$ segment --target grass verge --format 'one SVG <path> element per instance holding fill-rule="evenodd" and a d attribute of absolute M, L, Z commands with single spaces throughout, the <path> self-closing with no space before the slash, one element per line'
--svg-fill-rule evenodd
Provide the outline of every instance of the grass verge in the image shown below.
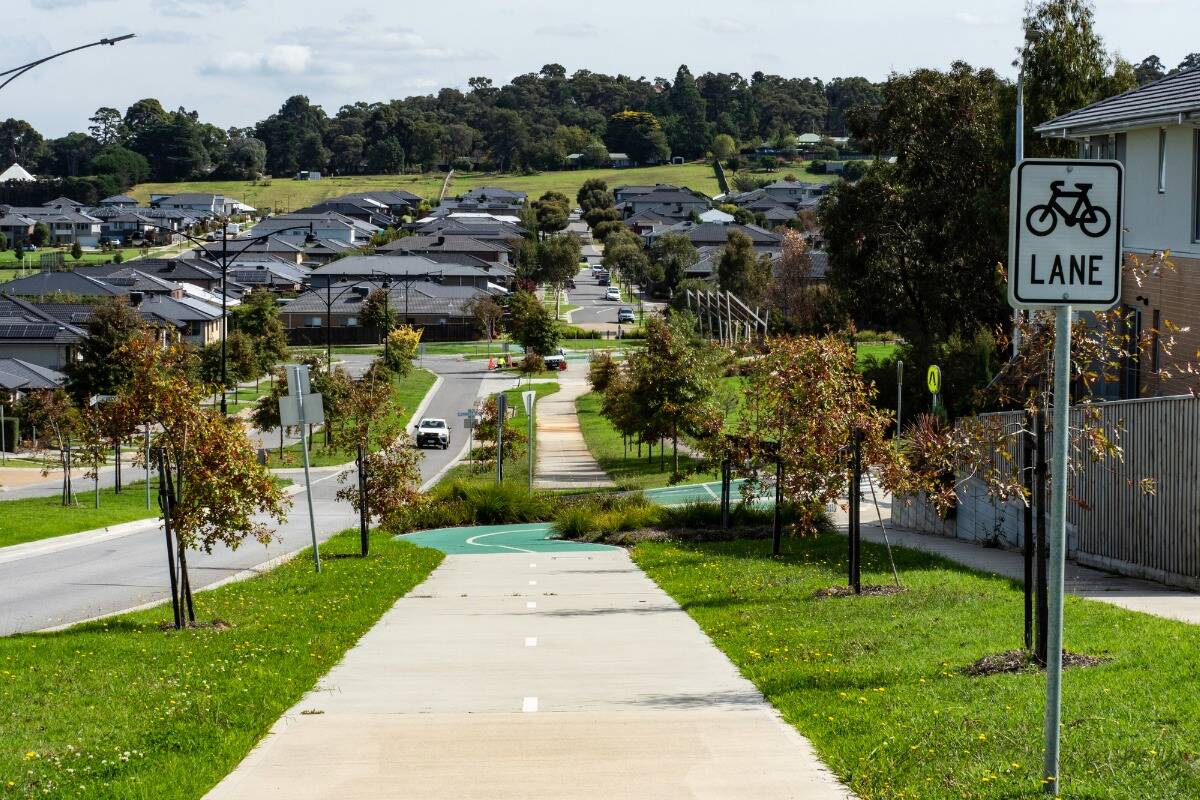
<path fill-rule="evenodd" d="M 906 592 L 892 596 L 816 599 L 816 591 L 845 582 L 845 537 L 828 534 L 785 542 L 785 558 L 770 559 L 768 541 L 743 541 L 690 544 L 642 542 L 632 551 L 635 562 L 678 601 L 789 722 L 812 741 L 821 757 L 863 800 L 1005 800 L 1042 797 L 1041 764 L 1044 676 L 1033 671 L 970 678 L 964 672 L 978 659 L 1020 646 L 1022 611 L 1021 587 L 1005 579 L 977 574 L 924 553 L 897 549 L 896 560 Z M 1067 798 L 1157 800 L 1200 796 L 1200 719 L 1195 666 L 1200 660 L 1200 628 L 1122 610 L 1103 603 L 1068 598 L 1065 606 L 1067 650 L 1110 659 L 1102 665 L 1065 671 L 1061 782 Z M 863 543 L 863 583 L 891 584 L 891 572 L 883 548 Z"/>
<path fill-rule="evenodd" d="M 0 796 L 83 796 L 113 798 L 198 798 L 236 766 L 282 713 L 299 700 L 396 601 L 424 579 L 441 561 L 441 553 L 375 535 L 369 558 L 338 557 L 358 552 L 357 531 L 346 531 L 322 544 L 323 572 L 318 577 L 304 554 L 261 576 L 196 595 L 198 618 L 223 621 L 229 628 L 208 627 L 178 632 L 159 629 L 170 616 L 169 606 L 113 617 L 50 634 L 15 635 L 0 639 L 0 703 L 5 723 L 0 726 Z"/>
<path fill-rule="evenodd" d="M 77 506 L 63 507 L 59 493 L 49 496 L 0 501 L 0 547 L 8 546 L 73 533 L 107 527 L 159 515 L 156 496 L 152 494 L 150 510 L 145 506 L 145 481 L 127 483 L 119 495 L 111 488 L 102 488 L 100 492 L 100 508 L 95 508 L 91 481 L 77 477 L 72 483 L 76 490 Z M 152 480 L 152 492 L 157 492 L 157 480 Z"/>
<path fill-rule="evenodd" d="M 582 433 L 589 450 L 600 466 L 619 487 L 630 489 L 642 489 L 669 485 L 671 477 L 672 461 L 669 442 L 665 450 L 665 458 L 661 457 L 658 446 L 653 449 L 653 458 L 649 457 L 649 449 L 643 445 L 642 457 L 638 459 L 636 445 L 629 447 L 628 458 L 620 433 L 600 414 L 602 396 L 594 391 L 578 397 L 576 407 Z M 698 466 L 698 460 L 681 452 L 679 456 L 680 471 L 689 474 L 683 483 L 711 481 L 719 477 L 718 473 L 692 473 Z"/>
<path fill-rule="evenodd" d="M 403 378 L 395 379 L 392 390 L 392 407 L 389 413 L 389 421 L 405 424 L 436 381 L 436 376 L 427 370 L 415 369 Z M 355 460 L 357 451 L 344 449 L 336 445 L 325 447 L 323 432 L 315 431 L 310 450 L 310 466 L 317 467 L 338 465 Z M 272 468 L 294 467 L 303 463 L 299 441 L 284 447 L 284 458 L 280 458 L 279 447 L 268 449 L 268 466 Z M 375 441 L 374 446 L 379 447 L 381 442 Z"/>

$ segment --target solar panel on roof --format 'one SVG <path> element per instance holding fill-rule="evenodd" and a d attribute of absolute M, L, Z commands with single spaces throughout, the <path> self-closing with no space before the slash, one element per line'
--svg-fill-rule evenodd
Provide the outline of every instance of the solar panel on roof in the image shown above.
<path fill-rule="evenodd" d="M 0 338 L 19 339 L 52 338 L 57 333 L 59 326 L 50 324 L 19 324 L 15 325 L 0 325 Z"/>

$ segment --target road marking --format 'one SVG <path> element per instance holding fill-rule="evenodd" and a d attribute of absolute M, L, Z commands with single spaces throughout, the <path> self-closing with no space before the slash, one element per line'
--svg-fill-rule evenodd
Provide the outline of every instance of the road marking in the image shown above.
<path fill-rule="evenodd" d="M 537 605 L 535 601 L 527 601 L 526 606 L 527 609 L 535 609 Z"/>
<path fill-rule="evenodd" d="M 527 713 L 533 713 L 538 711 L 538 697 L 524 697 L 522 707 L 522 712 Z"/>
<path fill-rule="evenodd" d="M 534 586 L 537 585 L 537 581 L 535 580 L 529 580 L 529 582 L 528 582 L 530 586 Z"/>
<path fill-rule="evenodd" d="M 536 568 L 536 563 L 531 563 L 530 566 L 530 568 Z"/>
<path fill-rule="evenodd" d="M 499 544 L 478 543 L 478 539 L 510 533 L 519 532 L 519 531 L 504 530 L 496 532 L 481 534 L 469 538 L 464 542 L 468 545 L 480 547 L 492 547 L 525 553 L 532 553 L 537 552 L 531 550 L 510 546 Z"/>
<path fill-rule="evenodd" d="M 719 499 L 709 484 L 702 484 L 705 491 L 714 499 Z"/>
<path fill-rule="evenodd" d="M 536 637 L 525 637 L 525 647 L 536 647 L 538 641 Z"/>

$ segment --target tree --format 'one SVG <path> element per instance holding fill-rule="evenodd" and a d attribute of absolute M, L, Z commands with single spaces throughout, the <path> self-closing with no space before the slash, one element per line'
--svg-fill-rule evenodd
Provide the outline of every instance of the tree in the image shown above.
<path fill-rule="evenodd" d="M 51 233 L 48 225 L 44 222 L 39 221 L 35 224 L 32 232 L 30 236 L 30 243 L 38 247 L 43 247 L 48 243 L 51 237 Z"/>
<path fill-rule="evenodd" d="M 98 143 L 88 135 L 74 131 L 62 137 L 47 142 L 40 171 L 66 177 L 73 177 L 87 173 L 91 158 L 98 150 Z"/>
<path fill-rule="evenodd" d="M 283 521 L 289 502 L 269 471 L 258 463 L 241 422 L 200 407 L 204 389 L 189 380 L 187 363 L 191 359 L 185 347 L 177 342 L 164 348 L 154 336 L 136 336 L 127 346 L 121 358 L 133 366 L 127 387 L 112 401 L 111 412 L 129 420 L 150 423 L 158 432 L 150 444 L 163 453 L 163 471 L 168 478 L 170 532 L 175 539 L 182 597 L 174 599 L 178 608 L 185 607 L 192 622 L 195 618 L 186 565 L 186 552 L 192 548 L 210 552 L 219 544 L 235 549 L 249 537 L 265 544 L 275 538 L 267 520 Z"/>
<path fill-rule="evenodd" d="M 661 276 L 659 290 L 670 296 L 684 278 L 686 270 L 699 261 L 699 254 L 692 242 L 686 235 L 679 233 L 670 233 L 660 237 L 651 245 L 650 257 Z"/>
<path fill-rule="evenodd" d="M 726 245 L 722 249 L 717 264 L 716 272 L 720 288 L 733 294 L 745 302 L 753 304 L 759 301 L 763 296 L 771 276 L 771 258 L 765 254 L 761 256 L 754 251 L 751 239 L 745 234 L 735 229 L 728 233 Z"/>
<path fill-rule="evenodd" d="M 46 149 L 44 139 L 32 125 L 23 120 L 9 118 L 0 123 L 0 161 L 7 164 L 22 163 L 32 168 L 41 160 Z"/>
<path fill-rule="evenodd" d="M 363 303 L 361 315 L 363 323 L 380 332 L 381 340 L 395 327 L 396 314 L 390 303 L 389 290 L 380 288 L 372 290 Z"/>
<path fill-rule="evenodd" d="M 599 351 L 590 359 L 588 369 L 588 381 L 593 391 L 604 393 L 620 368 L 609 351 Z"/>
<path fill-rule="evenodd" d="M 581 259 L 581 241 L 573 235 L 552 237 L 541 243 L 538 252 L 538 277 L 556 288 L 556 308 L 555 317 L 558 318 L 561 301 L 561 290 L 566 280 L 572 277 L 578 272 Z"/>
<path fill-rule="evenodd" d="M 767 290 L 767 301 L 770 308 L 779 317 L 795 328 L 810 332 L 816 315 L 811 256 L 806 240 L 798 231 L 788 229 L 784 234 L 778 269 L 769 282 Z"/>
<path fill-rule="evenodd" d="M 585 217 L 590 212 L 597 209 L 607 209 L 615 207 L 615 200 L 605 181 L 598 178 L 590 178 L 582 184 L 576 195 L 576 203 Z"/>
<path fill-rule="evenodd" d="M 97 175 L 112 175 L 121 186 L 130 186 L 144 181 L 150 176 L 150 166 L 145 157 L 116 143 L 104 146 L 91 160 L 91 168 Z"/>
<path fill-rule="evenodd" d="M 133 365 L 128 359 L 128 348 L 133 339 L 147 334 L 147 329 L 140 316 L 123 298 L 102 300 L 93 306 L 92 313 L 85 326 L 86 336 L 78 346 L 77 357 L 64 368 L 68 377 L 67 389 L 79 405 L 87 405 L 89 398 L 98 395 L 115 395 L 123 389 L 131 378 Z"/>
<path fill-rule="evenodd" d="M 82 259 L 83 255 L 82 247 L 78 241 L 74 241 L 70 250 L 70 254 L 75 261 L 78 262 Z"/>
<path fill-rule="evenodd" d="M 19 412 L 30 426 L 51 438 L 58 453 L 63 479 L 61 493 L 62 506 L 70 506 L 75 504 L 72 486 L 70 463 L 72 438 L 79 436 L 81 425 L 80 412 L 63 389 L 30 393 L 21 402 Z M 43 475 L 47 475 L 49 471 L 43 470 Z"/>
<path fill-rule="evenodd" d="M 739 443 L 733 453 L 723 449 L 722 454 L 733 455 L 736 463 L 750 461 L 773 468 L 776 457 L 782 462 L 781 496 L 795 507 L 800 534 L 814 533 L 828 503 L 834 502 L 844 495 L 847 486 L 849 461 L 845 452 L 856 431 L 862 438 L 863 463 L 894 467 L 899 461 L 886 435 L 889 422 L 886 413 L 873 406 L 874 391 L 857 370 L 855 350 L 841 337 L 820 338 L 800 336 L 769 339 L 765 353 L 751 363 L 743 410 L 735 427 Z M 757 492 L 763 479 L 752 473 L 742 491 Z"/>
<path fill-rule="evenodd" d="M 267 150 L 267 169 L 273 175 L 291 175 L 301 169 L 318 168 L 328 160 L 328 152 L 324 150 L 322 143 L 329 124 L 326 114 L 320 106 L 312 104 L 306 96 L 296 95 L 287 99 L 278 111 L 255 126 L 254 136 L 265 143 Z"/>
<path fill-rule="evenodd" d="M 228 337 L 227 346 L 226 367 L 228 375 L 228 388 L 234 389 L 234 402 L 237 403 L 237 388 L 239 383 L 256 380 L 263 374 L 263 369 L 254 343 L 244 331 L 234 331 Z"/>
<path fill-rule="evenodd" d="M 229 138 L 217 167 L 218 173 L 225 178 L 251 180 L 259 178 L 266 169 L 267 151 L 265 143 L 253 136 L 239 136 Z"/>
<path fill-rule="evenodd" d="M 669 322 L 656 315 L 647 318 L 645 345 L 628 354 L 630 386 L 628 395 L 631 408 L 642 422 L 639 431 L 647 441 L 670 436 L 673 447 L 673 476 L 679 479 L 678 440 L 680 433 L 702 440 L 717 436 L 723 424 L 723 416 L 715 407 L 715 389 L 719 373 L 719 352 L 697 338 L 688 325 L 687 315 L 675 314 Z"/>
<path fill-rule="evenodd" d="M 265 432 L 278 428 L 280 436 L 279 443 L 279 456 L 282 461 L 284 454 L 284 439 L 285 433 L 280 416 L 280 401 L 288 392 L 287 378 L 283 368 L 279 368 L 274 371 L 270 391 L 258 398 L 251 413 L 250 422 L 260 431 Z"/>
<path fill-rule="evenodd" d="M 643 111 L 623 111 L 610 116 L 605 142 L 612 151 L 625 153 L 638 164 L 643 164 L 666 160 L 670 153 L 666 137 L 658 120 L 652 113 Z"/>
<path fill-rule="evenodd" d="M 553 234 L 566 228 L 571 210 L 570 201 L 565 195 L 555 191 L 547 191 L 538 200 L 534 201 L 532 205 L 536 213 L 538 231 L 542 234 Z"/>
<path fill-rule="evenodd" d="M 542 356 L 551 354 L 558 346 L 559 334 L 558 325 L 536 296 L 527 291 L 517 291 L 510 298 L 510 322 L 512 338 L 523 346 L 526 352 L 532 352 Z"/>
<path fill-rule="evenodd" d="M 1180 72 L 1187 71 L 1200 67 L 1200 52 L 1194 52 L 1187 55 L 1176 68 L 1172 70 L 1170 74 L 1176 74 Z"/>
<path fill-rule="evenodd" d="M 696 82 L 686 65 L 680 65 L 668 96 L 669 105 L 672 113 L 670 143 L 673 150 L 687 158 L 698 158 L 703 156 L 712 138 L 707 118 L 707 106 L 697 87 Z"/>
<path fill-rule="evenodd" d="M 519 363 L 519 372 L 527 377 L 527 382 L 531 381 L 533 376 L 546 370 L 546 366 L 542 356 L 534 352 L 527 352 Z"/>
<path fill-rule="evenodd" d="M 7 237 L 4 233 L 0 232 L 0 254 L 8 249 L 8 241 Z"/>
<path fill-rule="evenodd" d="M 592 139 L 580 153 L 579 166 L 587 168 L 606 168 L 612 166 L 612 161 L 608 149 L 603 142 L 597 139 Z"/>
<path fill-rule="evenodd" d="M 1028 6 L 1024 20 L 1025 42 L 1021 56 L 1021 66 L 1024 76 L 1027 129 L 1025 142 L 1029 154 L 1066 157 L 1074 155 L 1075 143 L 1032 136 L 1032 127 L 1099 100 L 1109 59 L 1100 36 L 1095 32 L 1093 7 L 1090 0 L 1038 0 Z"/>
<path fill-rule="evenodd" d="M 860 326 L 897 331 L 911 342 L 943 341 L 956 331 L 971 339 L 977 329 L 995 327 L 1010 316 L 995 265 L 1006 261 L 1009 174 L 1012 164 L 1013 87 L 990 70 L 975 71 L 959 62 L 947 72 L 924 70 L 892 77 L 883 89 L 884 101 L 875 118 L 856 122 L 856 134 L 872 152 L 894 152 L 896 163 L 877 161 L 857 183 L 835 182 L 821 203 L 819 214 L 829 256 L 828 282 L 841 307 L 848 309 Z"/>
<path fill-rule="evenodd" d="M 732 157 L 738 153 L 737 145 L 734 139 L 730 134 L 722 133 L 714 137 L 712 143 L 712 150 L 714 157 L 723 162 L 727 161 Z"/>
<path fill-rule="evenodd" d="M 255 356 L 260 374 L 265 373 L 286 358 L 288 343 L 286 332 L 279 311 L 279 307 L 274 295 L 265 289 L 256 289 L 243 295 L 241 302 L 233 311 L 234 327 L 245 334 L 253 344 Z"/>
<path fill-rule="evenodd" d="M 617 275 L 628 285 L 639 285 L 649 281 L 651 277 L 651 264 L 641 245 L 637 240 L 618 231 L 607 237 L 602 262 L 605 269 Z M 621 231 L 629 232 L 622 225 Z"/>
<path fill-rule="evenodd" d="M 390 370 L 401 377 L 408 375 L 412 370 L 412 361 L 417 357 L 422 330 L 408 325 L 400 325 L 390 332 L 387 337 L 387 365 Z"/>
<path fill-rule="evenodd" d="M 110 107 L 100 107 L 89 120 L 90 125 L 88 130 L 92 137 L 102 146 L 121 143 L 126 134 L 124 123 L 120 111 Z"/>
<path fill-rule="evenodd" d="M 487 336 L 489 344 L 494 337 L 499 334 L 505 311 L 503 307 L 490 296 L 481 296 L 468 301 L 467 310 L 475 319 L 479 326 L 480 332 Z"/>
<path fill-rule="evenodd" d="M 378 451 L 366 454 L 363 460 L 365 498 L 359 491 L 357 483 L 339 490 L 338 499 L 349 502 L 355 510 L 361 513 L 362 505 L 366 503 L 369 519 L 375 520 L 381 529 L 395 531 L 402 529 L 404 514 L 426 502 L 426 497 L 420 490 L 422 479 L 420 468 L 423 453 L 394 437 L 390 442 Z M 363 541 L 362 555 L 366 555 L 367 542 Z M 345 481 L 350 473 L 343 473 L 339 481 Z"/>
<path fill-rule="evenodd" d="M 1150 55 L 1142 60 L 1134 69 L 1136 79 L 1139 85 L 1143 85 L 1160 79 L 1166 76 L 1166 69 L 1161 60 L 1157 55 Z"/>

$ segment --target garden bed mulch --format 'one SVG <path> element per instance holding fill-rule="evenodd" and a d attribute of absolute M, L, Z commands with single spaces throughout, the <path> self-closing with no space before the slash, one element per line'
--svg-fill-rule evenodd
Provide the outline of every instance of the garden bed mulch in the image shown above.
<path fill-rule="evenodd" d="M 1000 653 L 984 656 L 965 669 L 963 673 L 975 677 L 1039 670 L 1043 667 L 1037 663 L 1032 653 L 1024 650 L 1011 650 Z M 1112 660 L 1106 657 L 1073 653 L 1063 650 L 1063 668 L 1097 666 Z"/>

